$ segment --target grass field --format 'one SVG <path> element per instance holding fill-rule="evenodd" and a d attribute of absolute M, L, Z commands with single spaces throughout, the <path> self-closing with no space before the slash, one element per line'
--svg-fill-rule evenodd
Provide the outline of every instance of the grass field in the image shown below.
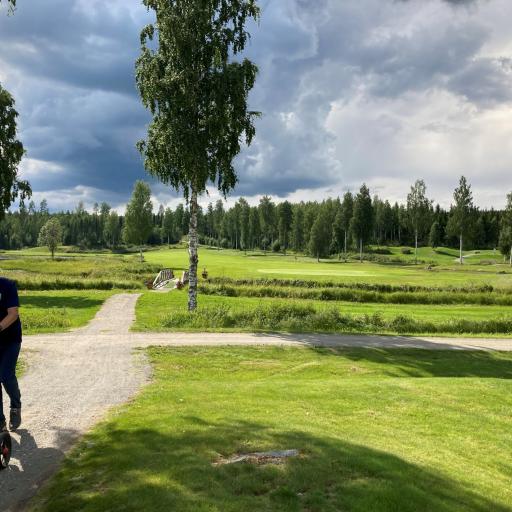
<path fill-rule="evenodd" d="M 409 255 L 405 258 L 403 264 L 356 262 L 345 263 L 334 259 L 317 262 L 313 258 L 277 255 L 269 253 L 249 253 L 245 256 L 244 252 L 224 250 L 220 251 L 201 247 L 200 254 L 200 269 L 206 267 L 211 277 L 252 278 L 314 279 L 320 281 L 334 281 L 348 283 L 360 282 L 375 283 L 407 284 L 431 286 L 463 286 L 491 284 L 497 287 L 512 287 L 512 268 L 503 264 L 484 265 L 480 264 L 487 254 L 483 253 L 467 258 L 467 263 L 461 266 L 454 262 L 456 251 L 444 249 L 449 255 L 437 254 L 439 266 L 427 271 L 426 265 L 413 265 L 413 258 Z M 188 255 L 185 249 L 163 249 L 146 253 L 145 258 L 148 263 L 181 271 L 188 267 Z M 433 250 L 424 248 L 419 252 L 423 255 L 430 254 Z"/>
<path fill-rule="evenodd" d="M 449 305 L 383 304 L 261 298 L 200 296 L 200 310 L 192 315 L 186 311 L 187 296 L 186 291 L 175 291 L 165 295 L 146 293 L 139 300 L 137 307 L 137 321 L 133 329 L 143 331 L 275 331 L 302 332 L 412 334 L 458 335 L 462 334 L 512 336 L 512 306 Z"/>
<path fill-rule="evenodd" d="M 318 262 L 312 258 L 218 250 L 202 247 L 200 253 L 200 269 L 207 267 L 210 281 L 201 280 L 200 313 L 192 317 L 186 311 L 186 292 L 173 292 L 169 295 L 144 296 L 138 307 L 137 330 L 264 330 L 424 334 L 512 335 L 512 270 L 492 251 L 468 252 L 462 267 L 455 262 L 457 250 L 421 248 L 418 255 L 424 261 L 430 261 L 433 266 L 413 265 L 413 254 L 402 254 L 401 248 L 389 248 L 390 256 L 375 255 L 384 260 L 377 262 L 341 262 L 335 259 Z M 152 250 L 145 253 L 146 262 L 141 264 L 137 255 L 102 252 L 74 253 L 72 248 L 63 248 L 52 261 L 44 249 L 5 252 L 0 255 L 0 273 L 17 281 L 20 290 L 49 292 L 41 295 L 52 300 L 35 302 L 36 294 L 29 295 L 32 303 L 27 303 L 25 323 L 27 333 L 59 331 L 82 325 L 90 319 L 106 296 L 99 291 L 128 290 L 143 290 L 145 281 L 153 278 L 161 268 L 172 268 L 178 275 L 188 266 L 188 255 L 184 246 Z"/>
<path fill-rule="evenodd" d="M 106 299 L 116 291 L 89 291 L 65 290 L 63 291 L 33 291 L 20 293 L 21 315 L 24 334 L 33 334 L 55 332 L 62 332 L 86 325 L 94 316 Z"/>
<path fill-rule="evenodd" d="M 18 287 L 23 290 L 96 289 L 102 290 L 119 289 L 139 289 L 144 287 L 144 281 L 155 276 L 161 268 L 146 263 L 141 264 L 135 255 L 121 255 L 97 253 L 81 253 L 77 254 L 57 253 L 55 261 L 40 251 L 28 250 L 26 251 L 12 251 L 3 253 L 0 257 L 0 273 L 4 276 L 14 280 L 18 283 Z"/>
<path fill-rule="evenodd" d="M 503 353 L 360 350 L 325 350 L 245 347 L 206 349 L 150 349 L 149 354 L 155 368 L 154 382 L 133 401 L 89 433 L 34 502 L 32 512 L 103 512 L 108 510 L 168 512 L 302 511 L 421 512 L 499 512 L 512 511 L 510 411 L 512 407 L 512 355 Z M 299 449 L 301 456 L 276 466 L 245 463 L 215 466 L 217 460 L 239 453 L 286 449 Z"/>

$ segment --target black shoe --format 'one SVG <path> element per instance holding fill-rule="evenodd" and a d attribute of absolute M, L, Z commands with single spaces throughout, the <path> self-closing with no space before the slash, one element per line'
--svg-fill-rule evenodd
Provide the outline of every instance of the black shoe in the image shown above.
<path fill-rule="evenodd" d="M 21 408 L 11 408 L 10 411 L 10 415 L 9 428 L 11 431 L 15 431 L 21 424 Z"/>
<path fill-rule="evenodd" d="M 4 420 L 0 421 L 0 432 L 5 432 L 7 431 L 7 427 L 6 422 L 7 421 Z"/>

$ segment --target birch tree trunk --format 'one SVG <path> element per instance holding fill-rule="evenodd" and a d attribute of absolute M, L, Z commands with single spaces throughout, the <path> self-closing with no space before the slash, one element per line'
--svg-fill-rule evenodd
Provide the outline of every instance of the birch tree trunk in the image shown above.
<path fill-rule="evenodd" d="M 417 260 L 418 242 L 418 233 L 416 229 L 415 234 L 415 264 L 417 264 Z"/>
<path fill-rule="evenodd" d="M 363 260 L 363 241 L 361 237 L 360 239 L 360 261 L 362 264 Z"/>
<path fill-rule="evenodd" d="M 197 192 L 194 190 L 191 195 L 190 206 L 189 242 L 189 286 L 188 309 L 189 311 L 193 311 L 197 309 L 197 278 L 198 256 L 197 215 L 198 208 L 197 197 Z"/>
<path fill-rule="evenodd" d="M 461 234 L 460 237 L 460 263 L 462 266 L 463 262 L 463 254 L 462 256 L 463 248 L 463 238 Z"/>
<path fill-rule="evenodd" d="M 347 256 L 347 232 L 345 229 L 344 234 L 344 256 L 346 262 Z"/>
<path fill-rule="evenodd" d="M 512 265 L 512 246 L 511 244 L 510 252 L 510 256 L 509 261 L 511 267 Z"/>

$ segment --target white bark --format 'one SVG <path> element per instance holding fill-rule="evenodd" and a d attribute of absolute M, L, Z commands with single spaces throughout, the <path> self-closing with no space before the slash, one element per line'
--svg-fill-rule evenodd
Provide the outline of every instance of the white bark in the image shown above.
<path fill-rule="evenodd" d="M 197 309 L 197 278 L 198 256 L 198 245 L 197 222 L 197 212 L 198 208 L 197 197 L 197 192 L 193 191 L 191 195 L 190 206 L 189 242 L 189 286 L 188 309 L 189 311 L 193 311 Z"/>
<path fill-rule="evenodd" d="M 415 231 L 415 264 L 417 264 L 417 260 L 418 242 L 418 233 L 419 232 Z"/>

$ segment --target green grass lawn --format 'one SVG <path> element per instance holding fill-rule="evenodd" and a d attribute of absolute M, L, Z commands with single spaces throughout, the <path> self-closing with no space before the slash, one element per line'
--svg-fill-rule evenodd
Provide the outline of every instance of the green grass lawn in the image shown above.
<path fill-rule="evenodd" d="M 135 255 L 120 255 L 97 253 L 82 253 L 72 254 L 58 253 L 55 259 L 51 259 L 47 254 L 40 254 L 39 251 L 25 250 L 23 251 L 11 251 L 0 254 L 0 274 L 17 282 L 19 289 L 34 290 L 69 289 L 139 289 L 144 287 L 145 280 L 154 278 L 161 267 L 145 263 L 140 263 Z"/>
<path fill-rule="evenodd" d="M 95 315 L 106 299 L 116 292 L 112 291 L 98 291 L 90 290 L 84 291 L 67 290 L 63 291 L 40 291 L 20 292 L 20 313 L 24 334 L 32 334 L 56 332 L 62 332 L 86 325 Z"/>
<path fill-rule="evenodd" d="M 311 279 L 321 281 L 334 281 L 348 283 L 358 282 L 420 285 L 425 286 L 465 286 L 489 284 L 499 287 L 512 287 L 512 269 L 506 265 L 479 265 L 480 258 L 474 257 L 466 259 L 470 263 L 460 266 L 455 263 L 453 253 L 448 256 L 438 255 L 443 265 L 428 271 L 424 265 L 413 265 L 409 254 L 410 264 L 386 264 L 349 262 L 345 263 L 335 259 L 323 260 L 319 263 L 313 258 L 277 255 L 270 253 L 256 253 L 225 250 L 220 251 L 203 247 L 199 251 L 200 269 L 206 267 L 211 277 L 252 278 Z M 148 263 L 170 268 L 179 272 L 188 267 L 188 255 L 186 249 L 163 249 L 146 253 L 145 258 Z M 422 248 L 422 252 L 427 253 L 433 249 Z"/>
<path fill-rule="evenodd" d="M 205 348 L 153 349 L 148 352 L 155 368 L 155 380 L 137 398 L 90 432 L 64 463 L 62 468 L 35 500 L 31 511 L 43 512 L 166 511 L 197 512 L 283 511 L 440 512 L 503 512 L 512 510 L 511 465 L 512 354 L 477 352 L 440 352 L 405 350 L 325 350 L 274 348 Z M 281 465 L 255 465 L 247 463 L 213 466 L 218 459 L 240 453 L 298 448 L 301 455 Z"/>
<path fill-rule="evenodd" d="M 135 330 L 146 331 L 278 331 L 313 332 L 365 332 L 411 334 L 489 334 L 494 331 L 488 329 L 458 330 L 454 332 L 436 329 L 438 325 L 449 325 L 455 321 L 468 322 L 477 326 L 481 323 L 491 322 L 496 319 L 503 319 L 507 321 L 507 329 L 512 329 L 512 306 L 452 305 L 392 304 L 340 302 L 330 301 L 237 297 L 199 296 L 199 313 L 191 315 L 186 312 L 187 296 L 186 290 L 172 291 L 168 294 L 144 293 L 137 303 Z M 374 319 L 365 317 L 374 315 L 386 321 L 403 318 L 410 319 L 414 322 L 433 324 L 423 330 L 408 326 L 408 322 L 399 322 L 395 328 L 371 324 Z M 361 319 L 359 323 L 340 326 L 329 323 L 329 312 L 334 310 L 347 316 Z M 261 323 L 245 320 L 250 311 L 261 317 Z M 497 335 L 512 335 L 512 330 L 496 330 Z M 328 318 L 312 318 L 317 312 Z"/>

